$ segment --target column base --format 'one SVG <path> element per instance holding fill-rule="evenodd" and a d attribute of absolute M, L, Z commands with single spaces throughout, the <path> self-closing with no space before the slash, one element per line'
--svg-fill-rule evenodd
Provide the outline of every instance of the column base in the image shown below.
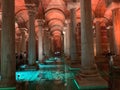
<path fill-rule="evenodd" d="M 97 90 L 95 89 L 100 90 L 107 90 L 108 89 L 108 85 L 107 81 L 106 81 L 102 78 L 98 72 L 96 64 L 95 64 L 91 67 L 84 67 L 80 68 L 80 72 L 78 76 L 76 76 L 76 80 L 80 89 L 81 90 L 85 90 L 83 89 L 88 90 Z"/>
<path fill-rule="evenodd" d="M 100 76 L 98 72 L 96 64 L 92 65 L 94 66 L 88 67 L 82 67 L 81 66 L 79 75 L 82 77 L 93 77 Z"/>
<path fill-rule="evenodd" d="M 3 87 L 5 88 L 0 88 L 0 90 L 16 90 L 16 87 Z"/>
<path fill-rule="evenodd" d="M 98 76 L 96 77 L 87 77 L 83 78 L 83 77 L 76 78 L 76 79 L 78 90 L 108 90 L 108 85 L 107 80 L 106 82 L 103 78 L 102 80 L 102 77 Z"/>

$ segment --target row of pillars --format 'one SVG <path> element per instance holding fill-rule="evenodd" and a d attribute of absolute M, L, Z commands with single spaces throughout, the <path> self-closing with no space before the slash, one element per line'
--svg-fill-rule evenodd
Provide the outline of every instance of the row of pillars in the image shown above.
<path fill-rule="evenodd" d="M 91 30 L 93 34 L 94 42 L 93 41 L 94 45 L 94 56 L 95 56 L 99 57 L 104 55 L 106 52 L 106 54 L 108 53 L 112 53 L 118 55 L 120 55 L 119 44 L 119 39 L 118 35 L 119 33 L 119 29 L 118 31 L 119 26 L 118 23 L 119 25 L 118 19 L 119 21 L 119 9 L 114 9 L 113 12 L 113 22 L 114 22 L 113 26 L 104 27 L 106 26 L 101 26 L 101 22 L 100 21 L 98 17 L 98 19 L 95 23 L 95 28 Z M 71 9 L 71 22 L 69 30 L 66 30 L 67 33 L 70 33 L 69 38 L 70 36 L 70 41 L 67 36 L 67 43 L 71 44 L 69 45 L 71 46 L 67 45 L 63 45 L 66 47 L 69 47 L 70 53 L 69 52 L 65 52 L 69 49 L 67 48 L 64 49 L 66 56 L 67 54 L 69 58 L 70 57 L 72 61 L 74 61 L 78 59 L 75 57 L 79 57 L 77 56 L 77 52 L 78 48 L 80 52 L 82 50 L 78 47 L 82 46 L 80 45 L 81 39 L 79 39 L 80 38 L 82 38 L 78 36 L 82 35 L 81 30 L 79 26 L 76 26 L 76 24 L 75 19 L 76 21 L 75 14 L 75 9 Z M 79 27 L 78 29 L 79 31 L 78 33 L 76 31 L 77 31 L 77 27 Z M 80 34 L 75 36 L 75 32 L 78 34 Z M 80 41 L 76 41 L 78 40 L 75 37 L 77 37 L 78 39 Z M 78 44 L 79 42 L 79 46 Z M 66 39 L 66 36 L 65 37 Z"/>
<path fill-rule="evenodd" d="M 102 54 L 107 53 L 111 53 L 119 56 L 120 54 L 120 41 L 119 37 L 120 31 L 119 29 L 120 27 L 119 23 L 120 17 L 119 18 L 120 13 L 120 9 L 114 9 L 113 12 L 113 23 L 114 21 L 113 26 L 108 26 L 107 28 L 105 27 L 103 28 L 104 30 L 101 29 L 100 23 L 101 23 L 100 21 L 96 21 L 96 26 L 95 24 L 96 28 L 95 30 L 96 34 L 96 41 L 95 39 L 96 46 L 95 44 L 96 50 L 96 55 L 94 56 L 100 57 L 98 56 L 102 56 Z"/>
<path fill-rule="evenodd" d="M 101 56 L 103 52 L 104 53 L 106 51 L 111 50 L 111 52 L 114 52 L 113 48 L 114 49 L 113 43 L 114 45 L 113 40 L 114 42 L 113 36 L 112 38 L 113 31 L 111 32 L 112 29 L 110 27 L 110 30 L 106 30 L 104 27 L 104 30 L 102 30 L 100 25 L 100 21 L 96 21 L 95 28 L 96 26 L 95 30 L 96 34 L 96 39 L 95 44 L 96 42 L 96 55 L 94 56 Z M 74 17 L 74 14 L 73 17 L 72 16 L 71 17 L 72 23 L 69 25 L 68 21 L 66 21 L 66 24 L 65 29 L 63 35 L 64 33 L 64 52 L 67 57 L 69 57 L 71 55 L 71 60 L 74 61 L 75 61 L 76 58 L 74 58 L 79 56 L 76 56 L 76 53 L 79 47 L 80 47 L 80 39 L 78 39 L 79 41 L 77 44 L 76 40 L 75 40 L 76 38 L 75 37 L 79 38 L 77 37 L 80 36 L 80 35 L 75 36 L 75 32 L 77 32 L 76 28 L 73 27 L 75 27 L 75 25 L 71 25 L 73 23 L 74 24 L 76 24 L 72 22 L 74 21 L 76 19 L 72 19 Z M 43 23 L 42 20 L 37 20 L 38 24 L 39 22 L 38 40 L 39 44 L 38 42 L 39 46 L 38 45 L 39 52 L 38 59 L 41 60 L 43 59 L 43 54 L 42 56 L 43 52 L 44 52 L 48 54 L 50 49 L 50 47 L 48 50 L 48 44 L 45 44 L 49 42 L 49 39 L 46 38 L 49 38 L 48 33 L 48 31 L 44 30 L 44 37 L 42 40 L 42 34 L 43 34 L 42 30 L 43 32 L 42 27 Z M 17 45 L 15 46 L 19 46 L 18 49 L 15 49 L 19 51 L 16 52 L 22 52 L 26 51 L 25 34 L 25 28 L 20 28 L 21 30 L 22 36 L 19 44 L 21 45 Z M 73 14 L 73 13 L 72 12 L 75 12 L 75 9 L 71 9 L 71 12 Z M 108 44 L 108 43 L 108 41 L 112 41 L 112 42 L 109 42 L 110 43 L 110 47 Z M 78 26 L 79 33 L 80 34 L 80 27 Z M 109 35 L 107 38 L 107 34 L 110 34 L 112 35 Z M 69 26 L 71 26 L 71 28 L 73 28 L 75 29 L 71 29 L 70 28 Z M 101 39 L 102 40 L 104 40 L 103 44 L 102 42 Z M 68 34 L 70 33 L 74 35 L 72 35 Z M 73 39 L 70 39 L 70 35 L 71 37 Z M 77 46 L 77 45 L 79 43 L 79 46 Z M 71 42 L 71 44 L 68 43 Z M 43 43 L 41 42 L 44 41 Z M 43 45 L 44 42 L 44 47 Z M 21 50 L 19 50 L 20 49 L 21 47 Z M 80 53 L 80 48 L 79 51 Z M 108 38 L 109 40 L 107 40 Z M 70 48 L 71 45 L 71 49 Z M 75 45 L 76 44 L 76 47 Z M 104 45 L 101 45 L 102 44 Z M 73 45 L 75 46 L 72 46 Z M 43 48 L 45 49 L 42 49 Z M 71 53 L 70 52 L 71 50 Z"/>
<path fill-rule="evenodd" d="M 15 24 L 14 7 L 14 0 L 9 0 L 11 1 L 5 0 L 3 0 L 2 3 L 2 12 L 3 10 L 2 17 L 2 21 L 3 21 L 2 25 L 1 42 L 1 76 L 0 87 L 15 87 L 16 85 L 15 74 L 16 70 L 15 69 L 16 65 L 15 54 Z M 91 0 L 81 0 L 81 36 L 81 75 L 87 75 L 92 72 L 96 72 L 95 62 L 94 59 L 93 42 L 92 22 L 91 6 Z M 36 53 L 35 44 L 35 35 L 34 28 L 35 30 L 34 23 L 34 15 L 32 14 L 30 14 L 31 10 L 29 13 L 30 20 L 29 21 L 29 41 L 28 52 L 29 64 L 31 64 L 35 62 L 35 58 L 36 56 L 35 51 Z M 115 38 L 118 48 L 119 46 L 119 40 L 117 36 Z M 75 49 L 72 51 L 74 52 L 70 51 L 71 57 L 72 58 L 73 58 L 75 54 L 74 53 Z M 73 20 L 73 24 L 71 23 L 73 26 L 73 31 L 75 27 L 75 25 L 74 27 L 75 22 Z M 70 48 L 74 48 L 75 46 L 76 45 L 71 45 Z M 117 19 L 113 19 L 115 20 L 113 21 L 117 23 L 118 21 Z M 119 33 L 119 29 L 118 31 L 117 29 L 115 35 Z M 39 45 L 42 49 L 42 45 L 40 42 Z M 119 23 L 117 27 L 115 23 L 116 28 L 120 27 L 119 26 Z M 39 32 L 39 36 L 41 36 L 41 32 Z M 118 15 L 115 15 L 115 17 L 118 17 Z M 74 37 L 71 32 L 70 36 L 71 35 Z M 41 37 L 39 37 L 39 40 L 41 40 Z M 72 42 L 73 41 L 72 39 L 74 38 L 71 38 Z M 70 18 L 74 18 L 74 15 L 73 17 Z M 39 52 L 42 53 L 42 52 L 43 51 Z M 41 50 L 40 47 L 39 49 Z M 32 13 L 34 13 L 33 11 Z"/>

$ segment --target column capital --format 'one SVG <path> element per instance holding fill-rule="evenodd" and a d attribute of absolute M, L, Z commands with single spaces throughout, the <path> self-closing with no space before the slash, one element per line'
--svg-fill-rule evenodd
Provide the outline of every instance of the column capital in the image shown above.
<path fill-rule="evenodd" d="M 35 4 L 26 4 L 26 7 L 29 9 L 33 9 L 35 6 Z"/>
<path fill-rule="evenodd" d="M 24 32 L 29 31 L 25 28 L 19 28 L 19 29 L 21 33 L 26 33 Z"/>
<path fill-rule="evenodd" d="M 67 9 L 70 10 L 71 8 L 75 8 L 79 7 L 79 2 L 75 2 L 77 3 L 70 3 L 67 5 Z"/>
<path fill-rule="evenodd" d="M 35 6 L 36 8 L 35 4 L 26 4 L 26 6 L 28 10 L 28 14 L 30 15 L 34 15 L 36 11 L 36 10 Z"/>
<path fill-rule="evenodd" d="M 44 20 L 42 19 L 38 19 L 36 20 L 38 24 L 38 25 L 43 26 L 44 22 Z"/>
<path fill-rule="evenodd" d="M 19 28 L 20 30 L 27 31 L 27 28 Z"/>

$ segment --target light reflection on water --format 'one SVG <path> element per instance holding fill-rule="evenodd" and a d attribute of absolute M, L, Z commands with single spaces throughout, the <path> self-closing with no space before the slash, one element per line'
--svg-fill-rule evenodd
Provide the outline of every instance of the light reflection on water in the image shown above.
<path fill-rule="evenodd" d="M 18 87 L 23 89 L 18 89 L 17 87 L 17 90 L 69 90 L 71 89 L 66 89 L 67 85 L 68 85 L 67 83 L 67 79 L 72 78 L 74 77 L 73 73 L 72 73 L 68 71 L 66 71 L 67 66 L 59 65 L 41 65 L 43 64 L 39 65 L 41 67 L 40 70 L 29 70 L 17 71 L 16 74 L 16 80 L 18 83 Z M 34 89 L 37 88 L 39 89 Z M 28 89 L 25 89 L 26 88 Z"/>

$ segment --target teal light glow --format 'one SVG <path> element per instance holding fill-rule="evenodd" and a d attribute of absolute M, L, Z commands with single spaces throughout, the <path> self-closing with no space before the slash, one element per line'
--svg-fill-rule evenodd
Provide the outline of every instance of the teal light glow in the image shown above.
<path fill-rule="evenodd" d="M 45 68 L 56 68 L 57 70 L 57 67 L 61 67 L 61 68 L 65 66 L 61 65 L 49 65 L 39 64 L 39 68 L 42 68 L 40 69 Z"/>
<path fill-rule="evenodd" d="M 80 90 L 80 88 L 76 80 L 74 80 L 75 85 L 77 86 L 78 90 Z"/>
<path fill-rule="evenodd" d="M 107 86 L 80 86 L 75 79 L 73 80 L 75 84 L 76 85 L 78 90 L 105 90 L 109 87 Z"/>
<path fill-rule="evenodd" d="M 37 81 L 42 79 L 51 80 L 62 80 L 70 78 L 74 77 L 72 76 L 74 75 L 69 72 L 59 71 L 54 70 L 56 71 L 46 70 L 41 70 L 37 71 L 31 70 L 33 71 L 20 71 L 16 72 L 16 80 L 19 81 Z"/>
<path fill-rule="evenodd" d="M 0 88 L 0 90 L 16 90 L 16 87 L 6 87 L 4 88 Z"/>

